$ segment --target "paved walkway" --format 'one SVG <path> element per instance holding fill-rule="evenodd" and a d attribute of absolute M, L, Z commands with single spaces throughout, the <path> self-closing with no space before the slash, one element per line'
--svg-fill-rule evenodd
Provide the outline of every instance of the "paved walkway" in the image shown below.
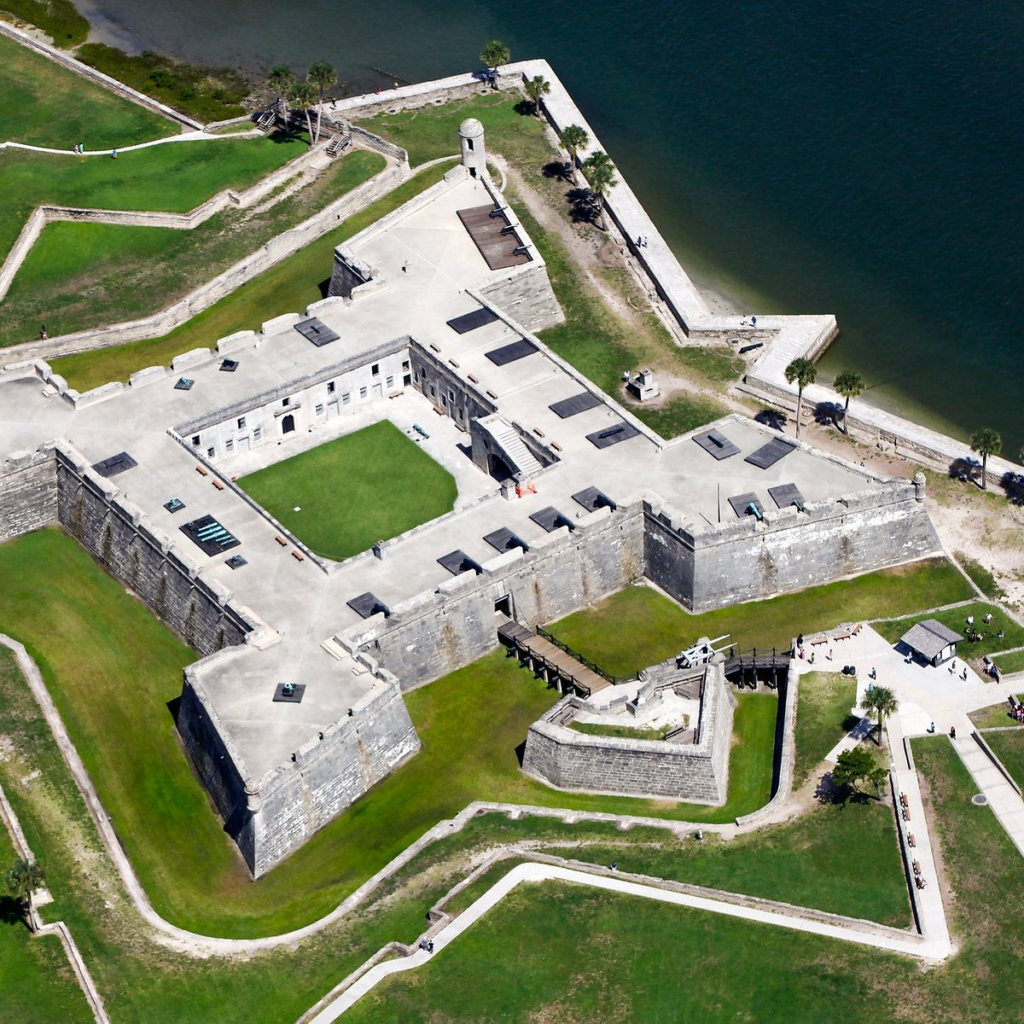
<path fill-rule="evenodd" d="M 991 760 L 971 733 L 973 727 L 965 717 L 962 726 L 957 726 L 957 737 L 952 744 L 971 774 L 1003 828 L 1020 853 L 1024 856 L 1024 801 Z"/>
<path fill-rule="evenodd" d="M 927 938 L 880 927 L 840 925 L 655 887 L 622 879 L 592 874 L 574 869 L 539 863 L 522 863 L 513 868 L 467 909 L 433 936 L 434 954 L 421 950 L 399 960 L 391 960 L 375 965 L 341 993 L 336 1000 L 310 1020 L 309 1024 L 330 1024 L 387 976 L 421 967 L 444 949 L 521 883 L 552 881 L 587 885 L 601 890 L 654 900 L 674 905 L 781 927 L 933 961 L 941 961 L 953 952 L 943 917 L 941 929 Z"/>
<path fill-rule="evenodd" d="M 165 137 L 147 142 L 116 148 L 116 152 L 120 154 L 171 143 L 187 142 L 205 140 L 251 138 L 263 135 L 255 126 L 251 131 L 221 134 L 214 134 L 203 131 L 193 131 Z M 112 149 L 88 150 L 78 155 L 72 150 L 31 145 L 12 141 L 0 142 L 0 149 L 9 148 L 56 155 L 89 156 L 111 157 Z"/>

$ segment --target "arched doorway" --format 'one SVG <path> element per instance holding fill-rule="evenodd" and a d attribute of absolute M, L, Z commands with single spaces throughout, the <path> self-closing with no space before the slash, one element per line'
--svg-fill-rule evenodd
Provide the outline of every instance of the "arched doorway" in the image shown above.
<path fill-rule="evenodd" d="M 295 431 L 295 422 L 293 414 L 286 414 L 282 420 L 282 434 L 286 434 Z"/>

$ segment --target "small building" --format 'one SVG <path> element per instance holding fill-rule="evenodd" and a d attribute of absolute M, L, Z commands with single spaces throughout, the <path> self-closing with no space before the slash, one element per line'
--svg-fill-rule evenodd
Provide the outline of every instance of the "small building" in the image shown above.
<path fill-rule="evenodd" d="M 626 374 L 627 390 L 637 400 L 644 401 L 656 397 L 660 394 L 660 390 L 650 369 L 642 369 L 634 375 Z"/>
<path fill-rule="evenodd" d="M 934 667 L 956 656 L 956 644 L 964 638 L 936 620 L 931 618 L 914 625 L 900 640 Z"/>

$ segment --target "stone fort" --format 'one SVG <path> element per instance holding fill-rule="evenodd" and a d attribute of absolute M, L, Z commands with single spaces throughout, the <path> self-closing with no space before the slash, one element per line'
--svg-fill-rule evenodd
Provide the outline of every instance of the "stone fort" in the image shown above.
<path fill-rule="evenodd" d="M 648 581 L 695 613 L 934 555 L 941 548 L 923 504 L 924 480 L 887 479 L 736 415 L 666 442 L 544 345 L 535 333 L 562 320 L 541 255 L 486 171 L 483 130 L 472 120 L 461 128 L 463 162 L 437 184 L 336 250 L 329 296 L 301 314 L 286 315 L 118 383 L 80 395 L 42 361 L 14 365 L 0 377 L 0 541 L 58 523 L 202 657 L 185 671 L 177 724 L 184 746 L 254 876 L 265 873 L 420 748 L 402 694 L 495 650 L 499 628 L 511 622 L 528 630 L 585 607 L 625 586 Z M 454 511 L 339 563 L 311 551 L 239 488 L 234 478 L 385 418 L 394 422 L 455 476 L 460 494 Z M 524 768 L 558 786 L 723 801 L 732 710 L 719 665 L 685 676 L 666 666 L 645 676 L 647 692 L 667 688 L 697 701 L 690 744 L 667 752 L 642 743 L 567 742 L 565 723 L 588 702 L 619 700 L 562 679 L 565 695 L 531 731 Z"/>

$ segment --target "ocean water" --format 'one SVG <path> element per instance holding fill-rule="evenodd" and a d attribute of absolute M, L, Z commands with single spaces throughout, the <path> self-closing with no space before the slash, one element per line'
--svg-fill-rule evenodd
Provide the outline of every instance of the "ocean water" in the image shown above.
<path fill-rule="evenodd" d="M 128 48 L 149 47 L 195 61 L 261 70 L 281 61 L 300 67 L 322 57 L 334 63 L 352 93 L 476 68 L 483 41 L 501 37 L 516 59 L 543 55 L 551 62 L 695 279 L 737 297 L 748 311 L 835 312 L 843 333 L 819 366 L 822 381 L 844 367 L 860 370 L 870 387 L 863 399 L 963 436 L 982 424 L 1002 431 L 1005 453 L 1014 458 L 1024 441 L 1021 314 L 1024 238 L 1021 197 L 1024 7 L 1009 0 L 853 0 L 841 5 L 818 0 L 699 3 L 694 0 L 598 0 L 582 5 L 551 0 L 354 3 L 337 0 L 248 1 L 222 0 L 76 0 L 104 36 Z"/>

